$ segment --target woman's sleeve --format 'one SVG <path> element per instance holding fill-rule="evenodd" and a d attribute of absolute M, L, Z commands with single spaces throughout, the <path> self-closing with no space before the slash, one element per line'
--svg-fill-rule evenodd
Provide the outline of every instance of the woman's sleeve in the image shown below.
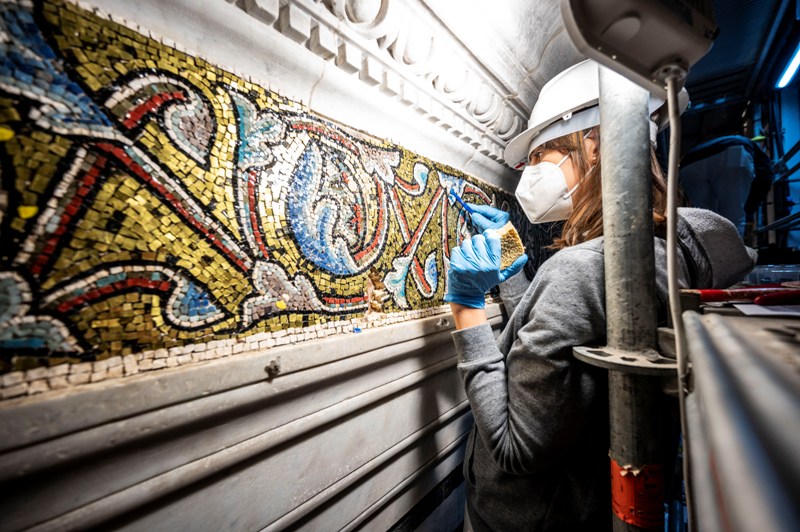
<path fill-rule="evenodd" d="M 506 356 L 500 351 L 488 323 L 453 333 L 459 359 L 458 367 L 472 408 L 478 432 L 497 463 L 504 471 L 516 474 L 530 473 L 544 466 L 562 451 L 572 446 L 580 434 L 597 394 L 596 370 L 573 358 L 572 346 L 605 341 L 603 253 L 585 249 L 565 250 L 545 263 L 534 281 L 532 298 L 524 301 L 533 301 L 525 316 L 515 316 L 520 320 L 528 319 L 519 329 Z"/>
<path fill-rule="evenodd" d="M 499 285 L 499 293 L 502 300 L 508 316 L 512 315 L 515 309 L 526 292 L 530 284 L 523 269 L 518 273 Z"/>

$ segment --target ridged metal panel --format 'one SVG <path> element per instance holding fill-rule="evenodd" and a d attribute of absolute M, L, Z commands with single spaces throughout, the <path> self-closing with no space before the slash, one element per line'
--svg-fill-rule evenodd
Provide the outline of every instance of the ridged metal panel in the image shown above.
<path fill-rule="evenodd" d="M 313 530 L 357 529 L 367 522 L 383 531 L 412 509 L 420 498 L 460 465 L 472 418 L 458 373 L 451 335 L 452 317 L 444 315 L 362 332 L 358 336 L 285 346 L 245 356 L 140 376 L 127 385 L 100 382 L 62 396 L 55 394 L 5 402 L 0 409 L 3 443 L 0 455 L 0 531 L 85 529 L 94 527 L 125 530 L 285 530 L 303 525 Z M 281 374 L 271 378 L 263 370 L 276 356 L 281 356 Z M 487 309 L 494 328 L 503 321 L 497 304 Z M 68 414 L 82 411 L 79 420 Z"/>
<path fill-rule="evenodd" d="M 800 438 L 800 365 L 797 355 L 800 329 L 794 319 L 760 318 L 686 312 L 683 316 L 693 373 L 694 388 L 688 399 L 689 442 L 693 475 L 692 484 L 700 530 L 761 531 L 796 530 L 800 514 L 800 463 L 796 445 Z"/>

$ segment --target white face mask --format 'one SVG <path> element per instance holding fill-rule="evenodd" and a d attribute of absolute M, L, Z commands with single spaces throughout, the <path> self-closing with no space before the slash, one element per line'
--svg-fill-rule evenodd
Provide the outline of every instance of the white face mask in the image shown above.
<path fill-rule="evenodd" d="M 542 162 L 532 166 L 525 167 L 515 193 L 516 197 L 529 220 L 533 223 L 542 223 L 568 219 L 572 210 L 572 195 L 577 188 L 577 183 L 572 189 L 568 190 L 565 176 L 560 167 L 570 155 L 565 155 L 557 165 L 549 162 Z"/>

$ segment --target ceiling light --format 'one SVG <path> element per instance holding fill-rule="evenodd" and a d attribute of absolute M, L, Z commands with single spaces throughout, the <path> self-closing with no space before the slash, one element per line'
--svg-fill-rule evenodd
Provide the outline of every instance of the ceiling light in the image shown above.
<path fill-rule="evenodd" d="M 799 45 L 775 87 L 781 89 L 788 85 L 796 73 L 800 64 L 800 45 Z"/>

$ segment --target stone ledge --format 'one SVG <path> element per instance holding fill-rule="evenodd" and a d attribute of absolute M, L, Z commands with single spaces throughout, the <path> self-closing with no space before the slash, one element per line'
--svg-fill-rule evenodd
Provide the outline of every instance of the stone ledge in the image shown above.
<path fill-rule="evenodd" d="M 212 341 L 206 344 L 196 344 L 146 351 L 133 355 L 117 356 L 93 362 L 85 362 L 37 368 L 25 371 L 15 371 L 1 376 L 0 399 L 10 399 L 41 394 L 54 390 L 60 390 L 103 381 L 127 377 L 145 372 L 185 366 L 189 364 L 228 357 L 233 355 L 265 350 L 284 345 L 293 344 L 335 336 L 357 334 L 364 330 L 449 313 L 449 306 L 443 305 L 426 309 L 396 312 L 387 314 L 373 313 L 361 318 L 333 321 L 303 328 L 296 328 L 255 334 L 247 337 Z"/>

